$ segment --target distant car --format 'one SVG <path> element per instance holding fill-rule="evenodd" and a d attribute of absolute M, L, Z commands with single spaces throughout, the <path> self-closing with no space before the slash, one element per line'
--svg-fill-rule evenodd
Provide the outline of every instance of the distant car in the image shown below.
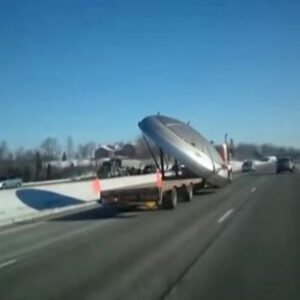
<path fill-rule="evenodd" d="M 262 161 L 265 162 L 277 162 L 277 157 L 275 156 L 267 156 L 263 158 Z"/>
<path fill-rule="evenodd" d="M 292 173 L 294 172 L 295 165 L 292 159 L 288 157 L 282 157 L 277 159 L 277 169 L 276 167 L 277 173 L 279 173 L 284 171 L 288 171 Z"/>
<path fill-rule="evenodd" d="M 146 165 L 142 167 L 141 174 L 148 174 L 155 173 L 157 169 L 155 165 Z"/>
<path fill-rule="evenodd" d="M 1 177 L 0 180 L 0 189 L 17 188 L 22 186 L 22 179 L 18 178 L 10 177 Z"/>
<path fill-rule="evenodd" d="M 242 172 L 249 172 L 254 171 L 256 170 L 255 165 L 255 163 L 251 160 L 248 160 L 244 161 L 244 162 L 242 166 Z"/>
<path fill-rule="evenodd" d="M 294 159 L 292 159 L 293 170 L 294 168 L 294 171 L 296 167 L 296 163 Z"/>

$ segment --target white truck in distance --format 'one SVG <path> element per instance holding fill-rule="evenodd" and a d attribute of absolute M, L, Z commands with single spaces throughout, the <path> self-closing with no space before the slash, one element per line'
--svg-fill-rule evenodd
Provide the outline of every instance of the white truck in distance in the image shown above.
<path fill-rule="evenodd" d="M 22 179 L 13 177 L 0 177 L 0 189 L 18 188 L 22 186 Z"/>

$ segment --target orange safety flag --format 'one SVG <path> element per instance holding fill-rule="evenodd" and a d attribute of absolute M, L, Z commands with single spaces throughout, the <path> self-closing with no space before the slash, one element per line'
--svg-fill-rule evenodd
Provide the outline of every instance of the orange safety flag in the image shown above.
<path fill-rule="evenodd" d="M 92 182 L 92 191 L 96 194 L 100 193 L 101 192 L 101 188 L 100 181 L 98 178 L 95 178 Z"/>
<path fill-rule="evenodd" d="M 159 169 L 157 169 L 156 174 L 156 184 L 157 188 L 161 188 L 162 186 L 162 176 Z"/>

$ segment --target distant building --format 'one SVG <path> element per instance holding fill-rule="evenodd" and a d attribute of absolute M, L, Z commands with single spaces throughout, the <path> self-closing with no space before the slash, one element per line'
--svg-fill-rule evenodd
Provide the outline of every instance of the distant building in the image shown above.
<path fill-rule="evenodd" d="M 101 145 L 95 152 L 95 160 L 99 160 L 105 158 L 110 158 L 114 156 L 115 154 L 115 149 L 110 146 L 106 145 Z"/>
<path fill-rule="evenodd" d="M 62 169 L 73 167 L 85 167 L 96 166 L 95 161 L 88 159 L 84 159 L 78 160 L 74 159 L 69 161 L 56 160 L 45 162 L 43 162 L 43 167 L 46 168 L 50 165 L 55 168 Z"/>
<path fill-rule="evenodd" d="M 113 145 L 100 145 L 99 147 L 95 152 L 95 160 L 100 160 L 104 158 L 121 157 L 134 157 L 136 153 L 136 148 L 133 144 L 127 143 L 120 147 L 120 145 L 116 144 L 112 146 Z"/>
<path fill-rule="evenodd" d="M 116 155 L 121 156 L 130 157 L 134 157 L 136 153 L 136 149 L 134 145 L 129 143 L 128 143 L 124 145 L 120 150 L 116 151 Z"/>

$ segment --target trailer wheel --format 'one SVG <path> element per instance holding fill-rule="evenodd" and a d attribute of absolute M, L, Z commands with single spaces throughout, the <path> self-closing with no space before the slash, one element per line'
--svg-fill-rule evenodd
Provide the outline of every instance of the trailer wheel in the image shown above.
<path fill-rule="evenodd" d="M 186 194 L 185 201 L 188 202 L 192 201 L 194 194 L 194 188 L 192 183 L 186 186 Z"/>
<path fill-rule="evenodd" d="M 177 192 L 177 195 L 178 201 L 183 202 L 190 202 L 193 198 L 194 192 L 193 188 L 194 190 L 193 184 L 187 184 L 189 185 L 184 185 L 178 188 L 176 188 Z"/>
<path fill-rule="evenodd" d="M 165 195 L 164 194 L 163 190 L 161 189 L 159 189 L 158 192 L 158 198 L 157 205 L 158 207 L 162 207 L 163 205 L 163 200 Z"/>
<path fill-rule="evenodd" d="M 205 179 L 204 179 L 199 183 L 198 183 L 193 186 L 193 191 L 195 195 L 199 190 L 200 190 L 204 188 L 206 184 L 207 184 Z"/>
<path fill-rule="evenodd" d="M 233 177 L 232 171 L 230 170 L 228 170 L 228 183 L 232 183 Z"/>
<path fill-rule="evenodd" d="M 174 209 L 177 205 L 178 196 L 177 198 L 177 192 L 176 188 L 172 188 L 172 190 L 165 193 L 162 200 L 162 204 L 163 208 L 168 209 Z"/>

